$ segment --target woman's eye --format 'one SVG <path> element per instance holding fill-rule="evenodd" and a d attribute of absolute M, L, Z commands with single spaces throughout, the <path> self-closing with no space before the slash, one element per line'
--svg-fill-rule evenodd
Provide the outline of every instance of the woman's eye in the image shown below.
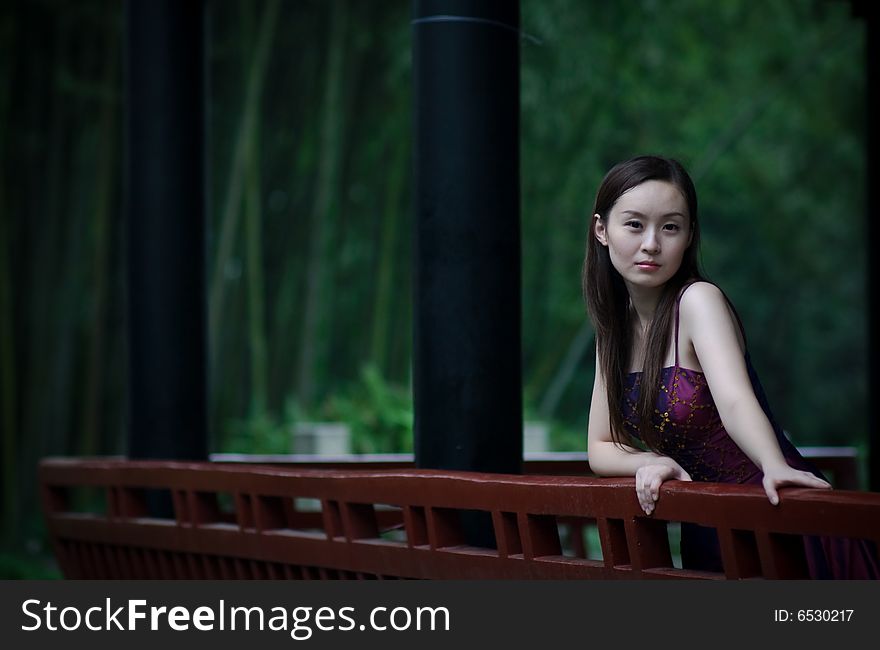
<path fill-rule="evenodd" d="M 640 222 L 633 220 L 629 220 L 624 223 L 624 226 L 634 228 L 638 228 L 641 226 Z"/>
<path fill-rule="evenodd" d="M 676 224 L 666 224 L 664 227 L 665 230 L 673 232 L 676 232 L 680 230 L 680 226 Z"/>

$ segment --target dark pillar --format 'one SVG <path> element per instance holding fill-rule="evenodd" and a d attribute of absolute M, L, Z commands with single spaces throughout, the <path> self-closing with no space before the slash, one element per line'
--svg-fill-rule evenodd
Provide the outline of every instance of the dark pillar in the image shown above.
<path fill-rule="evenodd" d="M 880 493 L 880 423 L 873 407 L 872 396 L 877 395 L 880 385 L 875 370 L 880 362 L 880 347 L 875 333 L 880 329 L 880 317 L 877 312 L 880 307 L 880 273 L 876 266 L 880 261 L 871 236 L 880 212 L 880 203 L 876 195 L 878 139 L 877 113 L 878 55 L 877 15 L 876 4 L 873 0 L 850 0 L 852 14 L 864 21 L 866 44 L 865 77 L 866 89 L 866 140 L 865 145 L 866 167 L 866 210 L 867 274 L 866 281 L 867 291 L 866 300 L 868 311 L 867 377 L 868 411 L 867 415 L 868 437 L 868 489 Z"/>
<path fill-rule="evenodd" d="M 129 457 L 134 458 L 203 459 L 207 457 L 206 376 L 204 143 L 204 4 L 197 0 L 127 0 L 125 16 L 125 144 L 125 205 L 128 243 L 129 423 Z"/>
<path fill-rule="evenodd" d="M 877 313 L 880 308 L 880 272 L 877 267 L 880 262 L 880 257 L 873 242 L 873 233 L 880 215 L 880 202 L 877 197 L 878 163 L 878 136 L 880 132 L 877 123 L 879 106 L 877 101 L 878 83 L 878 58 L 880 54 L 878 44 L 876 3 L 872 2 L 862 2 L 866 28 L 866 86 L 867 104 L 866 109 L 867 121 L 866 154 L 867 165 L 866 202 L 867 281 L 868 289 L 868 408 L 868 459 L 869 489 L 880 493 L 880 422 L 872 400 L 880 390 L 876 369 L 880 366 L 880 346 L 877 335 L 880 330 L 880 318 Z"/>
<path fill-rule="evenodd" d="M 518 1 L 418 0 L 414 3 L 413 46 L 415 100 L 414 347 L 415 454 L 417 467 L 512 473 L 521 471 L 522 441 L 519 174 L 519 7 Z"/>

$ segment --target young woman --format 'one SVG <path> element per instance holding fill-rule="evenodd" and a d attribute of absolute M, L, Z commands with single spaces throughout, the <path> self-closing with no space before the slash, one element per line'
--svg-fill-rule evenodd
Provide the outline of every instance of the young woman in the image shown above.
<path fill-rule="evenodd" d="M 774 420 L 748 355 L 745 338 L 738 316 L 721 290 L 703 279 L 698 267 L 699 229 L 696 192 L 689 175 L 677 161 L 653 156 L 642 156 L 618 164 L 607 173 L 597 193 L 589 234 L 583 276 L 583 289 L 597 337 L 596 372 L 589 417 L 588 448 L 590 467 L 599 476 L 635 476 L 638 501 L 648 516 L 653 511 L 662 482 L 670 479 L 753 484 L 762 485 L 771 503 L 779 503 L 778 487 L 790 486 L 830 489 L 830 485 L 797 451 Z M 804 537 L 812 577 L 878 577 L 880 570 L 874 545 L 850 540 Z M 682 527 L 682 558 L 685 568 L 721 571 L 720 552 L 714 530 L 684 523 Z"/>

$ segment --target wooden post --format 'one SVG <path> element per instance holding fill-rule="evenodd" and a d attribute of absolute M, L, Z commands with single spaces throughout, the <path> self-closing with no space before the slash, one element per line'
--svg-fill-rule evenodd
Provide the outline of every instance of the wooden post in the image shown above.
<path fill-rule="evenodd" d="M 417 0 L 414 4 L 413 33 L 415 164 L 414 275 L 414 343 L 415 459 L 418 467 L 493 472 L 520 473 L 522 458 L 522 440 L 519 179 L 519 2 L 457 2 L 450 0 Z M 466 523 L 469 543 L 494 546 L 490 516 Z"/>
<path fill-rule="evenodd" d="M 128 234 L 129 456 L 133 458 L 205 459 L 207 455 L 206 394 L 205 255 L 205 175 L 204 6 L 200 0 L 181 2 L 174 0 L 127 0 L 125 18 L 125 206 Z"/>

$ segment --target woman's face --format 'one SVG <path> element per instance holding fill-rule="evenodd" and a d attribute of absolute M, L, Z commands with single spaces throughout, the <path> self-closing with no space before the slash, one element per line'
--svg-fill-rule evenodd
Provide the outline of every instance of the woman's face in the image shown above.
<path fill-rule="evenodd" d="M 663 286 L 679 269 L 683 256 L 691 241 L 690 219 L 684 197 L 676 186 L 666 181 L 649 180 L 631 188 L 619 197 L 605 220 L 594 214 L 594 233 L 599 242 L 608 248 L 612 264 L 620 274 L 631 291 L 636 288 L 654 288 Z"/>

